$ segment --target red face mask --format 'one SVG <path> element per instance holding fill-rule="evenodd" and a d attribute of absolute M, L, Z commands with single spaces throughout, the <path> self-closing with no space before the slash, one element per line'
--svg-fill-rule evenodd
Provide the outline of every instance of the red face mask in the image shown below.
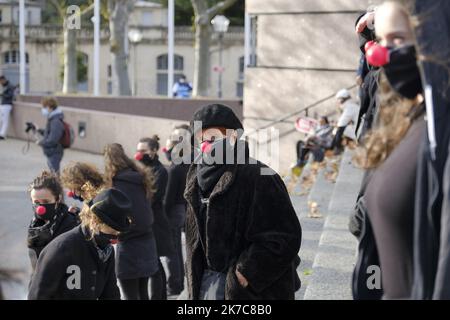
<path fill-rule="evenodd" d="M 389 49 L 379 44 L 374 43 L 370 45 L 369 45 L 367 50 L 366 53 L 366 58 L 369 64 L 373 66 L 380 67 L 385 65 L 389 63 Z"/>
<path fill-rule="evenodd" d="M 134 157 L 136 159 L 134 160 L 141 161 L 143 159 L 144 155 L 143 153 L 139 152 L 137 152 Z"/>
<path fill-rule="evenodd" d="M 201 142 L 200 148 L 202 153 L 210 153 L 212 149 L 213 143 L 213 141 L 206 141 L 208 140 Z"/>

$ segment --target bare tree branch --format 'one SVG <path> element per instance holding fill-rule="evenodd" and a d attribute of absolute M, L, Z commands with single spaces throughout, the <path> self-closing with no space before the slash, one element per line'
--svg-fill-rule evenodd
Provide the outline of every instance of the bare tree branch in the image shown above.
<path fill-rule="evenodd" d="M 227 9 L 233 5 L 237 0 L 226 0 L 218 3 L 212 7 L 207 10 L 206 14 L 208 15 L 209 19 L 211 18 L 220 12 L 221 12 Z"/>

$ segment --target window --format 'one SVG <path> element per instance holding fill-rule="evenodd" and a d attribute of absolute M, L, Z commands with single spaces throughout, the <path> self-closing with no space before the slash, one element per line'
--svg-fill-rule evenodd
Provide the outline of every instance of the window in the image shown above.
<path fill-rule="evenodd" d="M 141 19 L 141 25 L 146 26 L 150 26 L 152 23 L 152 13 L 150 12 L 142 12 Z"/>
<path fill-rule="evenodd" d="M 3 20 L 2 19 L 2 10 L 0 10 L 0 24 Z"/>
<path fill-rule="evenodd" d="M 157 57 L 157 86 L 156 90 L 158 95 L 168 95 L 167 89 L 168 73 L 167 75 L 168 65 L 168 54 L 164 54 Z M 174 83 L 178 81 L 183 74 L 184 66 L 184 59 L 182 56 L 174 54 L 174 71 L 175 69 L 174 78 Z"/>
<path fill-rule="evenodd" d="M 17 64 L 19 63 L 20 55 L 19 51 L 15 50 L 11 50 L 3 53 L 3 64 Z M 29 64 L 29 57 L 28 53 L 25 53 L 25 56 L 26 64 Z"/>
<path fill-rule="evenodd" d="M 157 61 L 157 70 L 168 70 L 168 56 L 169 55 L 166 54 L 158 56 Z M 182 56 L 174 54 L 174 70 L 181 70 L 181 72 L 184 68 L 184 59 Z"/>

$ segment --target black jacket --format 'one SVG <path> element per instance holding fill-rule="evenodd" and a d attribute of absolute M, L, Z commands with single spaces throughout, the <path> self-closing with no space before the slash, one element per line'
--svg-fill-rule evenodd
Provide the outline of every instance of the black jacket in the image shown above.
<path fill-rule="evenodd" d="M 198 299 L 202 276 L 205 268 L 227 273 L 225 293 L 225 298 L 229 300 L 260 299 L 294 299 L 294 292 L 299 289 L 299 281 L 296 270 L 299 260 L 297 255 L 301 241 L 301 227 L 285 186 L 279 175 L 261 175 L 261 169 L 267 167 L 259 162 L 255 164 L 230 165 L 224 172 L 211 193 L 206 211 L 206 237 L 204 243 L 200 240 L 199 226 L 202 220 L 199 214 L 201 207 L 199 187 L 196 175 L 197 164 L 191 165 L 188 173 L 185 194 L 187 202 L 186 231 L 186 269 L 189 299 Z M 240 286 L 235 275 L 236 267 L 250 283 L 246 289 Z"/>
<path fill-rule="evenodd" d="M 64 126 L 63 122 L 64 116 L 62 112 L 58 108 L 53 111 L 52 115 L 49 116 L 44 133 L 43 139 L 39 143 L 43 148 L 44 154 L 47 156 L 51 156 L 55 154 L 63 153 L 63 148 L 60 141 L 63 136 L 64 132 Z"/>
<path fill-rule="evenodd" d="M 168 174 L 166 169 L 158 159 L 155 159 L 151 167 L 156 179 L 155 183 L 156 191 L 152 200 L 152 207 L 154 215 L 154 224 L 153 229 L 159 256 L 168 256 L 173 252 L 174 248 L 173 240 L 172 240 L 170 224 L 163 206 L 164 195 L 166 190 L 168 178 Z"/>
<path fill-rule="evenodd" d="M 28 229 L 27 243 L 29 250 L 31 264 L 34 271 L 36 263 L 43 248 L 55 238 L 61 234 L 66 232 L 72 229 L 79 224 L 78 217 L 68 211 L 68 207 L 64 204 L 60 204 L 55 219 L 46 223 L 42 220 L 33 218 Z"/>
<path fill-rule="evenodd" d="M 2 97 L 1 102 L 2 105 L 12 105 L 13 103 L 15 87 L 8 81 L 7 81 L 3 87 Z"/>
<path fill-rule="evenodd" d="M 143 178 L 141 174 L 131 169 L 125 169 L 125 170 L 118 172 L 113 179 L 113 187 L 121 191 L 128 196 L 133 205 L 132 210 L 130 230 L 120 236 L 119 240 L 123 241 L 127 239 L 152 234 L 152 226 L 154 222 L 153 212 L 151 207 L 151 203 L 149 199 L 147 199 L 145 189 L 144 190 Z"/>
<path fill-rule="evenodd" d="M 104 299 L 120 299 L 120 293 L 116 283 L 116 277 L 114 267 L 114 250 L 111 250 L 111 254 L 105 263 L 100 258 L 96 246 L 83 231 L 81 225 L 63 234 L 56 238 L 48 245 L 44 249 L 41 254 L 37 263 L 36 269 L 31 281 L 29 289 L 28 299 L 33 300 L 40 299 L 49 300 L 54 299 L 59 300 L 66 299 L 70 300 L 81 299 L 87 300 Z M 79 275 L 79 286 L 77 286 L 77 278 Z"/>
<path fill-rule="evenodd" d="M 154 219 L 150 201 L 146 196 L 142 175 L 131 169 L 126 169 L 117 173 L 113 180 L 113 186 L 127 195 L 132 203 L 131 227 L 129 231 L 120 235 L 117 246 L 116 267 L 116 274 L 119 279 L 132 279 L 148 277 L 156 272 L 157 261 L 158 257 L 154 235 L 152 229 Z"/>
<path fill-rule="evenodd" d="M 189 168 L 189 164 L 179 164 L 177 165 L 172 163 L 168 169 L 168 180 L 163 204 L 164 206 L 164 210 L 170 222 L 171 218 L 172 220 L 171 214 L 173 209 L 175 205 L 185 205 L 186 201 L 183 194 L 186 184 L 186 179 Z"/>

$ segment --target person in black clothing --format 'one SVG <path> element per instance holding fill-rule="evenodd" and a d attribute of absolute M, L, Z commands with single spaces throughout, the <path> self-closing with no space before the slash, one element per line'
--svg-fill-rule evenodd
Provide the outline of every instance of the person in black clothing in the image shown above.
<path fill-rule="evenodd" d="M 35 272 L 30 283 L 28 299 L 33 300 L 60 300 L 65 299 L 69 300 L 80 299 L 84 300 L 107 299 L 120 300 L 120 295 L 115 272 L 115 265 L 114 250 L 110 242 L 122 232 L 126 232 L 129 227 L 129 220 L 128 216 L 131 212 L 132 206 L 131 202 L 125 194 L 118 190 L 112 189 L 106 189 L 98 194 L 89 204 L 85 204 L 80 215 L 81 225 L 57 237 L 42 251 L 37 263 Z"/>
<path fill-rule="evenodd" d="M 107 145 L 104 152 L 105 162 L 105 175 L 106 185 L 121 191 L 130 199 L 132 204 L 130 229 L 119 236 L 116 249 L 117 254 L 116 261 L 116 273 L 120 283 L 123 294 L 126 300 L 149 300 L 148 287 L 149 278 L 157 273 L 159 268 L 159 262 L 153 230 L 154 217 L 150 202 L 153 195 L 153 190 L 154 178 L 152 173 L 149 169 L 142 166 L 138 166 L 133 160 L 127 157 L 121 145 L 116 143 Z"/>
<path fill-rule="evenodd" d="M 0 84 L 4 87 L 1 95 L 0 114 L 1 127 L 0 128 L 0 140 L 4 140 L 6 136 L 9 124 L 10 115 L 12 108 L 15 87 L 2 75 L 0 78 Z"/>
<path fill-rule="evenodd" d="M 190 144 L 190 133 L 188 124 L 175 127 L 175 128 L 167 142 L 166 146 L 163 150 L 170 164 L 168 170 L 168 181 L 164 199 L 163 205 L 171 226 L 174 246 L 174 251 L 167 258 L 167 262 L 169 271 L 168 284 L 168 289 L 169 295 L 178 295 L 184 290 L 184 268 L 182 248 L 182 233 L 184 229 L 186 210 L 186 202 L 183 196 L 189 164 L 183 162 L 184 155 L 183 152 L 190 149 L 189 146 L 185 147 L 186 144 Z"/>
<path fill-rule="evenodd" d="M 372 128 L 373 123 L 376 118 L 378 110 L 378 101 L 376 98 L 378 87 L 380 68 L 369 64 L 365 56 L 367 45 L 370 42 L 374 42 L 376 38 L 374 24 L 374 18 L 375 12 L 371 10 L 366 13 L 358 17 L 355 23 L 355 27 L 359 40 L 359 46 L 361 53 L 361 57 L 358 70 L 357 84 L 360 86 L 359 94 L 360 100 L 360 109 L 357 124 L 356 122 L 355 134 L 358 133 L 358 141 L 362 141 L 367 132 Z M 361 124 L 362 128 L 360 129 Z"/>
<path fill-rule="evenodd" d="M 159 137 L 155 135 L 151 138 L 141 138 L 137 146 L 137 152 L 134 158 L 147 167 L 151 169 L 155 177 L 155 192 L 152 199 L 152 208 L 154 216 L 154 223 L 153 228 L 159 257 L 169 256 L 174 250 L 174 246 L 172 240 L 170 225 L 166 214 L 164 210 L 163 202 L 167 184 L 168 174 L 166 169 L 159 160 L 158 156 L 159 144 Z M 152 276 L 151 289 L 152 299 L 167 299 L 166 276 L 162 263 L 159 260 L 159 271 L 156 275 Z"/>
<path fill-rule="evenodd" d="M 377 9 L 375 22 L 380 49 L 385 52 L 388 50 L 390 59 L 383 67 L 384 74 L 380 83 L 380 121 L 367 137 L 364 145 L 359 151 L 358 161 L 361 166 L 372 171 L 363 195 L 368 214 L 363 219 L 369 219 L 380 263 L 383 299 L 407 299 L 411 296 L 413 281 L 413 246 L 415 190 L 416 173 L 418 165 L 417 144 L 426 133 L 426 123 L 424 117 L 424 96 L 416 52 L 414 35 L 411 27 L 410 14 L 401 4 L 390 2 L 384 4 Z M 361 284 L 367 283 L 367 271 L 365 276 L 360 279 Z M 369 257 L 359 257 L 358 261 L 372 259 Z M 362 237 L 366 236 L 367 230 L 363 229 Z M 368 270 L 362 270 L 361 275 Z"/>
<path fill-rule="evenodd" d="M 39 176 L 34 179 L 30 186 L 30 195 L 33 207 L 34 216 L 28 228 L 27 243 L 29 250 L 30 259 L 33 272 L 35 268 L 37 260 L 42 250 L 57 236 L 70 230 L 79 224 L 77 216 L 69 211 L 67 206 L 63 203 L 63 190 L 58 178 L 55 174 L 44 170 Z"/>
<path fill-rule="evenodd" d="M 285 185 L 278 174 L 265 165 L 249 157 L 248 147 L 244 140 L 239 140 L 243 130 L 242 124 L 230 108 L 220 104 L 212 104 L 202 108 L 195 113 L 191 122 L 191 129 L 193 133 L 194 161 L 190 166 L 184 195 L 187 202 L 186 225 L 186 268 L 188 292 L 189 299 L 204 300 L 294 299 L 294 292 L 300 288 L 300 282 L 296 270 L 299 263 L 298 251 L 300 247 L 302 230 Z"/>
<path fill-rule="evenodd" d="M 39 139 L 36 143 L 43 148 L 44 155 L 47 157 L 47 162 L 49 169 L 59 174 L 60 164 L 64 153 L 64 149 L 61 143 L 61 140 L 64 134 L 64 122 L 63 124 L 64 115 L 62 111 L 58 106 L 56 99 L 52 98 L 42 98 L 42 107 L 41 111 L 43 116 L 47 119 L 46 127 L 43 133 L 43 137 Z"/>

